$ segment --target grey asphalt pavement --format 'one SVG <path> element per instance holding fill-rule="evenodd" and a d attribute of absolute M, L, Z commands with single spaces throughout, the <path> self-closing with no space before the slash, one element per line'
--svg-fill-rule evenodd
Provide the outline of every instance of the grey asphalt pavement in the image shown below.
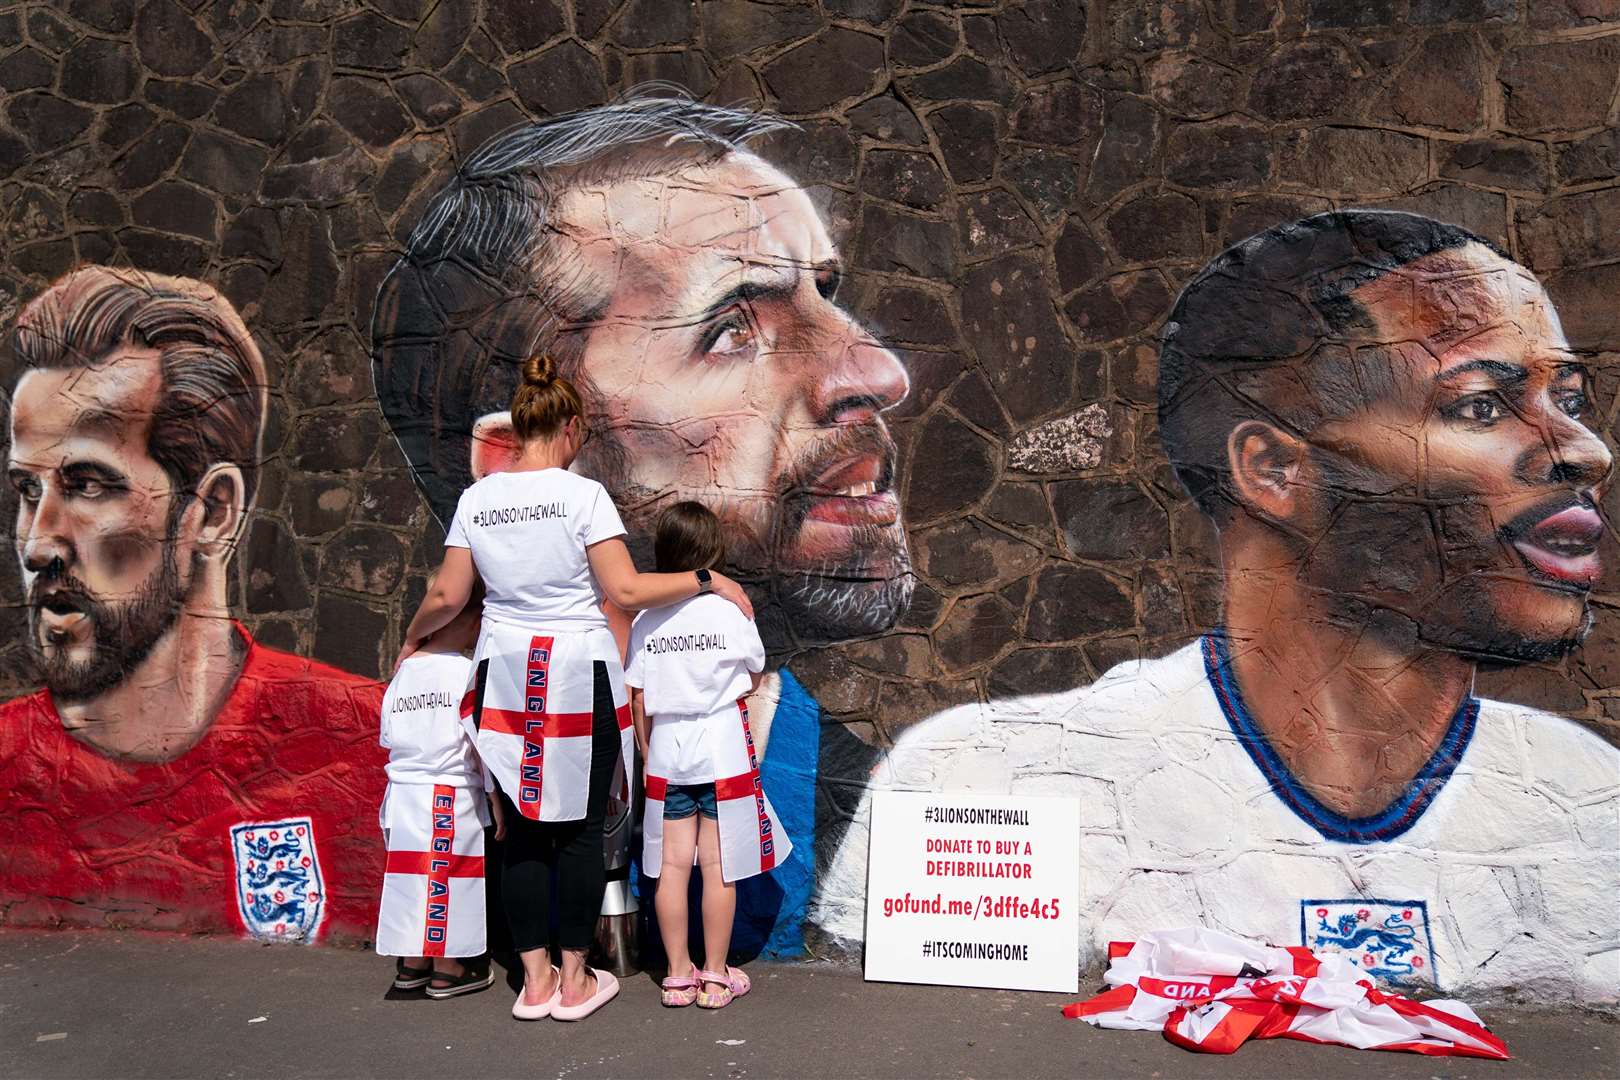
<path fill-rule="evenodd" d="M 1620 1023 L 1579 1012 L 1535 1012 L 1499 1006 L 1479 1010 L 1516 1055 L 1508 1063 L 1363 1052 L 1278 1040 L 1248 1045 L 1229 1057 L 1198 1055 L 1176 1048 L 1155 1033 L 1099 1031 L 1059 1014 L 1071 996 L 864 983 L 855 969 L 823 962 L 752 964 L 755 992 L 720 1012 L 661 1009 L 651 976 L 630 977 L 619 999 L 583 1023 L 518 1023 L 509 1017 L 511 993 L 501 981 L 488 991 L 442 1002 L 388 992 L 392 962 L 364 952 L 132 934 L 0 931 L 0 1077 L 394 1077 L 507 1077 L 974 1077 L 1143 1077 L 1478 1078 L 1620 1076 Z"/>

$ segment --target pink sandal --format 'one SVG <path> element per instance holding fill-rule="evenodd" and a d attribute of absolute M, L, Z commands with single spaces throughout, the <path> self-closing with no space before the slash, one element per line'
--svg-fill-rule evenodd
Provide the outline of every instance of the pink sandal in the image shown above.
<path fill-rule="evenodd" d="M 661 1002 L 663 1006 L 675 1008 L 690 1006 L 698 999 L 700 986 L 698 978 L 694 975 L 682 977 L 670 976 L 661 981 Z"/>
<path fill-rule="evenodd" d="M 700 1008 L 711 1009 L 723 1008 L 735 998 L 747 994 L 751 988 L 751 981 L 746 973 L 728 964 L 723 974 L 701 969 L 696 975 L 703 985 L 696 996 L 696 1003 Z M 707 987 L 711 984 L 720 984 L 721 990 L 711 992 Z"/>

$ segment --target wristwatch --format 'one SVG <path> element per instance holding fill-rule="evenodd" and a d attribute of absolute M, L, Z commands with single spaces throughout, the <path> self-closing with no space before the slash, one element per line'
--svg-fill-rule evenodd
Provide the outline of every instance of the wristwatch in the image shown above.
<path fill-rule="evenodd" d="M 712 576 L 710 570 L 703 568 L 695 571 L 696 576 L 699 584 L 699 595 L 705 594 L 712 591 Z"/>

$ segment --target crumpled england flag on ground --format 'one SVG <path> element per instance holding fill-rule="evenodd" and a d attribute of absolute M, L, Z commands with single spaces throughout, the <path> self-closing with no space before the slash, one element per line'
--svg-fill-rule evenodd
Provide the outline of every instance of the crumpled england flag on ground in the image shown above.
<path fill-rule="evenodd" d="M 1064 1014 L 1104 1028 L 1162 1030 L 1168 1040 L 1193 1051 L 1230 1054 L 1249 1039 L 1288 1038 L 1360 1048 L 1503 1059 L 1510 1056 L 1504 1043 L 1489 1031 L 1465 1003 L 1448 1000 L 1420 1002 L 1378 990 L 1353 963 L 1337 955 L 1317 956 L 1303 947 L 1272 947 L 1204 928 L 1151 932 L 1134 943 L 1110 943 L 1110 966 L 1104 979 L 1112 988 L 1087 1001 L 1065 1006 Z"/>

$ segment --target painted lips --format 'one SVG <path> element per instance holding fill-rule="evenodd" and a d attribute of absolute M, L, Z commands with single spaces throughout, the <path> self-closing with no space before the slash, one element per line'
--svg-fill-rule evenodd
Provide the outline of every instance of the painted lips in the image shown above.
<path fill-rule="evenodd" d="M 875 453 L 866 453 L 843 459 L 821 472 L 806 493 L 808 504 L 804 519 L 838 525 L 893 525 L 899 518 L 899 505 L 892 488 L 892 465 L 889 456 Z"/>
<path fill-rule="evenodd" d="M 1546 516 L 1523 529 L 1511 543 L 1532 570 L 1561 583 L 1587 589 L 1592 587 L 1601 571 L 1601 561 L 1596 549 L 1604 531 L 1603 521 L 1593 507 L 1578 503 Z"/>
<path fill-rule="evenodd" d="M 72 593 L 58 589 L 38 597 L 34 604 L 39 614 L 40 626 L 47 641 L 62 643 L 77 635 L 88 626 L 90 617 L 89 605 Z"/>

